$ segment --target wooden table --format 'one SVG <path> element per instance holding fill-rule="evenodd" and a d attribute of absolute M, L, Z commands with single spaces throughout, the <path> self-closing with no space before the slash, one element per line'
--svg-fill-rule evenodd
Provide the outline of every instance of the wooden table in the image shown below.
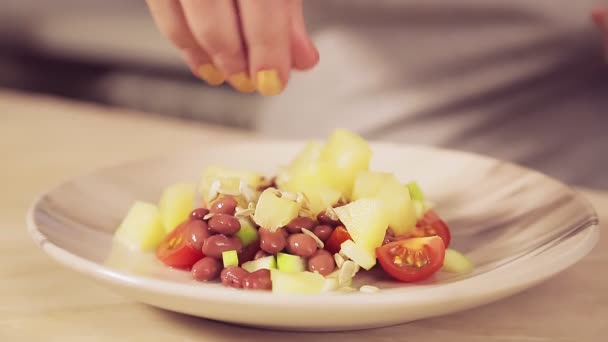
<path fill-rule="evenodd" d="M 273 332 L 238 327 L 156 309 L 116 295 L 88 279 L 52 261 L 31 242 L 25 231 L 25 211 L 36 194 L 66 178 L 104 165 L 226 139 L 247 139 L 249 134 L 210 126 L 183 122 L 121 110 L 0 91 L 0 222 L 0 280 L 0 341 L 115 341 L 122 340 L 145 341 L 241 341 L 255 340 L 274 341 L 315 341 L 319 340 L 449 342 L 502 341 L 605 341 L 608 335 L 608 240 L 604 233 L 594 251 L 578 264 L 547 282 L 518 295 L 487 306 L 443 317 L 392 327 L 361 332 L 317 334 Z M 608 222 L 608 193 L 584 191 L 596 208 L 604 222 Z"/>

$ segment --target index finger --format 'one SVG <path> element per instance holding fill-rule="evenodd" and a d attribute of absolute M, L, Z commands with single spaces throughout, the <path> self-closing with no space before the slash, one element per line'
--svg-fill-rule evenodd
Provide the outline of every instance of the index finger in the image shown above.
<path fill-rule="evenodd" d="M 277 95 L 283 90 L 287 82 L 291 65 L 291 60 L 289 32 L 289 8 L 287 0 L 238 0 L 243 34 L 248 51 L 251 75 L 255 75 L 256 85 L 260 94 L 268 96 Z"/>

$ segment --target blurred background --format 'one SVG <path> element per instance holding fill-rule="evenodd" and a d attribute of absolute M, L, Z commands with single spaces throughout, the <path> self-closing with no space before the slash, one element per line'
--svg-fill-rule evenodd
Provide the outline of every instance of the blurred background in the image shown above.
<path fill-rule="evenodd" d="M 246 127 L 251 126 L 251 116 L 238 109 L 247 106 L 247 102 L 255 101 L 256 97 L 239 95 L 228 87 L 217 88 L 211 87 L 193 77 L 180 58 L 178 54 L 158 32 L 151 20 L 144 1 L 124 1 L 58 0 L 48 1 L 26 0 L 0 0 L 0 86 L 61 96 L 111 105 L 235 126 Z"/>
<path fill-rule="evenodd" d="M 271 136 L 299 138 L 324 135 L 335 127 L 350 128 L 369 138 L 439 146 L 481 153 L 516 162 L 540 170 L 571 184 L 608 189 L 608 75 L 599 31 L 590 21 L 590 10 L 601 0 L 538 0 L 487 1 L 483 0 L 430 1 L 305 0 L 307 19 L 311 33 L 321 52 L 321 62 L 312 72 L 292 75 L 289 86 L 281 96 L 272 99 L 238 93 L 227 86 L 211 87 L 192 76 L 174 49 L 156 30 L 143 1 L 95 0 L 0 0 L 0 87 L 15 89 L 134 109 L 147 112 L 254 130 Z"/>

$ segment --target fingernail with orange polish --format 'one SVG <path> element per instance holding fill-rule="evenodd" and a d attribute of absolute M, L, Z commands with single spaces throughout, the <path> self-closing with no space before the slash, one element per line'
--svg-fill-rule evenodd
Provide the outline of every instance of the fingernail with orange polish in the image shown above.
<path fill-rule="evenodd" d="M 256 86 L 252 80 L 248 76 L 245 72 L 240 72 L 230 77 L 229 80 L 235 89 L 241 92 L 246 93 L 250 93 L 256 91 Z"/>
<path fill-rule="evenodd" d="M 276 70 L 261 70 L 257 72 L 256 81 L 257 89 L 259 93 L 265 96 L 274 96 L 279 94 L 283 91 L 283 86 L 278 73 Z"/>
<path fill-rule="evenodd" d="M 226 80 L 223 75 L 214 65 L 210 64 L 204 64 L 198 68 L 198 75 L 202 78 L 208 83 L 215 86 L 220 85 Z"/>

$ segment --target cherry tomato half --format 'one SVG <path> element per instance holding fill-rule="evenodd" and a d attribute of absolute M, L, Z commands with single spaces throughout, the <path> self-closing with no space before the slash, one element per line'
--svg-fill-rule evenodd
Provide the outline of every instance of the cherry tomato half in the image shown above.
<path fill-rule="evenodd" d="M 205 238 L 210 236 L 205 222 L 201 220 L 191 220 L 183 223 L 178 226 L 168 235 L 164 239 L 157 249 L 156 256 L 165 264 L 172 267 L 184 269 L 189 269 L 195 263 L 203 257 L 202 246 Z"/>
<path fill-rule="evenodd" d="M 346 229 L 342 226 L 337 226 L 334 230 L 330 236 L 325 243 L 325 249 L 331 253 L 334 254 L 339 252 L 341 248 L 341 244 L 345 241 L 352 240 L 351 236 Z"/>
<path fill-rule="evenodd" d="M 413 238 L 392 242 L 376 249 L 376 254 L 379 263 L 386 273 L 398 280 L 405 282 L 413 282 L 423 280 L 431 276 L 443 266 L 445 255 L 445 246 L 442 239 L 438 236 L 433 236 L 429 237 Z"/>
<path fill-rule="evenodd" d="M 405 235 L 399 236 L 394 239 L 397 240 L 401 240 L 405 239 L 421 237 L 438 236 L 442 239 L 446 248 L 448 247 L 451 241 L 451 234 L 449 229 L 446 223 L 432 210 L 428 210 L 425 214 L 423 218 L 419 220 L 417 224 L 415 230 Z"/>

